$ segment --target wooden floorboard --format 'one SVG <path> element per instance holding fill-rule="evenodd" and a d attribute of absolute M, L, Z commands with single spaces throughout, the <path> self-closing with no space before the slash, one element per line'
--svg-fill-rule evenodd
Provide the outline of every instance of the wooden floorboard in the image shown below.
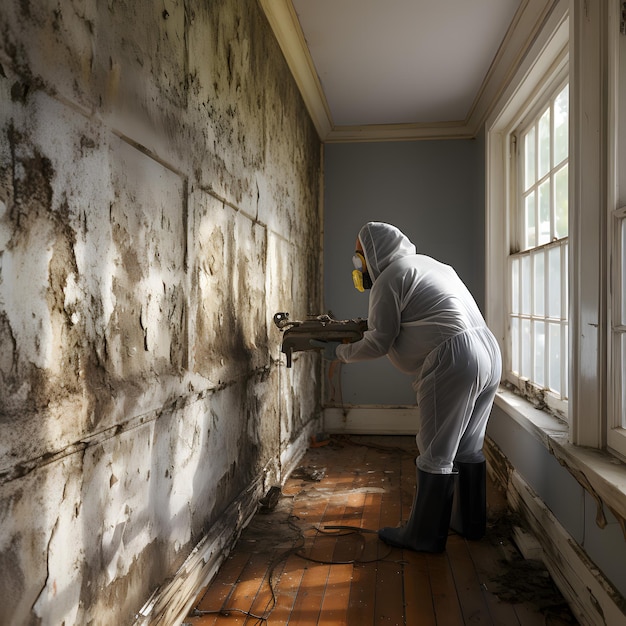
<path fill-rule="evenodd" d="M 255 516 L 209 586 L 199 590 L 193 608 L 183 623 L 192 626 L 223 626 L 265 624 L 276 626 L 363 626 L 384 624 L 392 626 L 537 626 L 547 624 L 562 626 L 578 623 L 554 587 L 546 593 L 546 572 L 528 566 L 514 546 L 504 497 L 488 484 L 488 533 L 481 541 L 468 541 L 451 532 L 444 554 L 423 554 L 386 546 L 375 533 L 382 526 L 395 526 L 409 517 L 415 491 L 415 442 L 413 437 L 333 437 L 327 446 L 311 448 L 282 489 L 282 496 L 274 510 Z"/>

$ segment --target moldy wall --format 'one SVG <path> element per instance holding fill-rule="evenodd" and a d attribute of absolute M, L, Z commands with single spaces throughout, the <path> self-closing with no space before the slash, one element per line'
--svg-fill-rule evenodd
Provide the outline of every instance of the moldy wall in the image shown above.
<path fill-rule="evenodd" d="M 295 319 L 321 311 L 320 143 L 276 42 L 256 2 L 181 0 L 8 0 L 0 12 L 0 566 L 1 624 L 129 624 L 152 592 L 174 575 L 191 551 L 228 512 L 232 539 L 259 497 L 285 477 L 305 447 L 319 417 L 319 362 L 312 353 L 300 353 L 289 370 L 279 352 L 280 334 L 271 321 L 275 311 L 286 310 Z"/>

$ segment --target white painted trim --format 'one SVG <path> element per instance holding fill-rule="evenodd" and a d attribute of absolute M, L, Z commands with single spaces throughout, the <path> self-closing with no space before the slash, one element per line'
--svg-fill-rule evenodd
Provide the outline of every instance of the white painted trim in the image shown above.
<path fill-rule="evenodd" d="M 572 2 L 572 30 L 570 60 L 570 134 L 569 189 L 570 255 L 569 279 L 570 347 L 570 395 L 571 441 L 577 444 L 601 448 L 606 442 L 605 416 L 606 412 L 605 390 L 606 354 L 606 317 L 604 310 L 607 292 L 603 246 L 606 218 L 606 159 L 608 150 L 606 136 L 606 65 L 604 40 L 608 23 L 606 2 L 602 0 L 590 0 L 584 4 Z"/>
<path fill-rule="evenodd" d="M 167 626 L 180 623 L 184 620 L 201 590 L 209 584 L 235 545 L 242 531 L 250 522 L 257 511 L 259 501 L 267 487 L 265 480 L 269 468 L 276 464 L 276 459 L 272 459 L 264 471 L 236 498 L 192 551 L 170 582 L 159 588 L 154 592 L 135 617 L 135 626 Z M 281 485 L 285 482 L 308 448 L 308 443 L 319 422 L 313 420 L 303 431 L 295 442 L 291 443 L 281 454 Z"/>
<path fill-rule="evenodd" d="M 485 291 L 485 314 L 486 322 L 498 341 L 502 355 L 505 359 L 505 372 L 510 364 L 510 359 L 505 346 L 507 323 L 506 315 L 507 309 L 506 303 L 510 296 L 508 281 L 506 252 L 509 248 L 509 201 L 507 190 L 509 182 L 510 160 L 508 136 L 498 128 L 487 133 L 486 146 L 486 191 L 487 207 L 485 221 L 486 262 Z"/>
<path fill-rule="evenodd" d="M 502 96 L 512 85 L 516 85 L 516 77 L 519 68 L 523 63 L 529 49 L 534 43 L 540 30 L 544 28 L 546 22 L 554 19 L 555 7 L 557 15 L 560 0 L 524 0 L 520 5 L 515 15 L 482 85 L 466 121 L 468 127 L 472 129 L 473 133 L 477 134 L 496 107 Z"/>
<path fill-rule="evenodd" d="M 327 143 L 351 143 L 381 141 L 401 141 L 424 140 L 453 139 L 471 139 L 475 137 L 474 129 L 469 128 L 464 120 L 445 123 L 398 124 L 351 126 L 334 126 L 323 139 Z"/>
<path fill-rule="evenodd" d="M 607 410 L 608 414 L 607 435 L 607 446 L 626 458 L 626 431 L 621 427 L 622 413 L 626 408 L 624 400 L 624 375 L 622 364 L 626 356 L 615 328 L 621 324 L 621 306 L 626 277 L 623 273 L 623 257 L 626 253 L 621 244 L 618 218 L 622 218 L 626 201 L 626 62 L 626 38 L 617 27 L 620 22 L 622 4 L 621 0 L 609 0 L 608 64 L 608 127 L 614 130 L 608 134 L 607 185 L 606 263 L 608 268 L 607 333 L 607 361 L 609 369 L 607 384 L 608 393 Z"/>
<path fill-rule="evenodd" d="M 281 485 L 285 482 L 291 473 L 297 466 L 300 460 L 308 448 L 312 437 L 320 430 L 320 423 L 317 419 L 309 422 L 299 435 L 298 438 L 283 450 L 280 455 L 281 479 Z"/>
<path fill-rule="evenodd" d="M 501 389 L 496 396 L 494 404 L 514 420 L 544 446 L 572 475 L 590 494 L 594 499 L 608 506 L 615 516 L 626 521 L 626 464 L 607 452 L 600 450 L 574 445 L 568 441 L 568 426 L 562 421 L 546 412 L 535 409 L 529 402 L 509 391 Z"/>
<path fill-rule="evenodd" d="M 419 428 L 419 408 L 413 407 L 369 406 L 365 407 L 325 408 L 323 417 L 324 431 L 330 434 L 408 435 L 415 435 Z"/>
<path fill-rule="evenodd" d="M 325 140 L 332 127 L 330 112 L 327 102 L 312 60 L 294 8 L 291 0 L 259 0 L 261 7 L 265 14 L 272 29 L 302 96 L 314 124 L 321 139 Z"/>
<path fill-rule="evenodd" d="M 189 611 L 202 588 L 206 586 L 215 575 L 235 544 L 241 532 L 250 521 L 256 512 L 259 499 L 262 495 L 262 476 L 247 488 L 239 496 L 218 519 L 211 529 L 192 551 L 170 582 L 157 589 L 135 617 L 135 626 L 167 626 L 181 623 Z"/>
<path fill-rule="evenodd" d="M 511 508 L 521 516 L 535 536 L 543 551 L 543 560 L 554 581 L 561 591 L 579 620 L 582 624 L 609 624 L 613 626 L 626 626 L 626 617 L 620 607 L 621 596 L 558 521 L 543 502 L 517 472 L 513 470 L 507 490 L 507 499 Z"/>

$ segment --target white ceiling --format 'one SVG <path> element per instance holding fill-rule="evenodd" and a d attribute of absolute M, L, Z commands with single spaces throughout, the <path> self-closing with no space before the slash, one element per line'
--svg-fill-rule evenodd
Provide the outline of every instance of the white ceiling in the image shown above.
<path fill-rule="evenodd" d="M 523 0 L 260 0 L 298 83 L 322 138 L 332 138 L 333 133 L 342 135 L 366 134 L 374 125 L 382 139 L 385 127 L 426 127 L 432 129 L 466 124 L 519 8 Z"/>

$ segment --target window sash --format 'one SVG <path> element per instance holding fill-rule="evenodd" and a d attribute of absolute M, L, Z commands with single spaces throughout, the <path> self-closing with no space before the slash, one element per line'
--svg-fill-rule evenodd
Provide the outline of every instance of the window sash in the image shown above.
<path fill-rule="evenodd" d="M 563 70 L 556 80 L 552 82 L 548 95 L 543 97 L 524 118 L 512 135 L 520 154 L 514 154 L 518 170 L 517 174 L 518 186 L 517 196 L 513 197 L 511 205 L 515 215 L 513 222 L 514 230 L 511 235 L 515 250 L 528 250 L 568 236 L 568 215 L 569 139 L 567 134 L 568 124 L 561 107 L 568 102 L 569 86 L 566 74 Z"/>
<path fill-rule="evenodd" d="M 544 246 L 510 255 L 509 260 L 510 293 L 508 310 L 509 318 L 507 380 L 521 391 L 536 405 L 544 406 L 563 418 L 567 416 L 568 384 L 568 336 L 569 326 L 567 316 L 568 294 L 567 288 L 568 242 L 566 238 Z"/>
<path fill-rule="evenodd" d="M 509 290 L 506 377 L 530 401 L 566 419 L 569 393 L 568 256 L 568 185 L 569 145 L 566 101 L 570 89 L 565 68 L 548 86 L 541 98 L 525 116 L 512 134 L 513 143 L 510 210 L 511 214 L 511 251 L 508 264 Z"/>

